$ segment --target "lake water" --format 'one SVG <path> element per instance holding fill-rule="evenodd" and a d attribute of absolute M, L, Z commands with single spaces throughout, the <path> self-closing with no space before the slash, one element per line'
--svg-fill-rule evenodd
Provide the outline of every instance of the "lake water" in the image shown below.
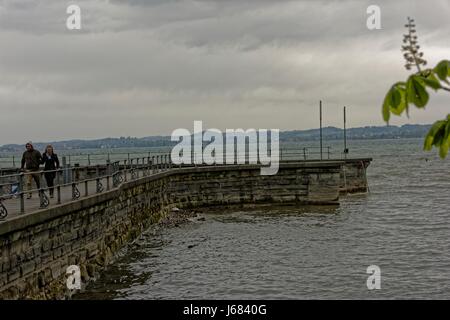
<path fill-rule="evenodd" d="M 422 152 L 422 140 L 381 140 L 349 141 L 352 156 L 368 156 L 374 159 L 367 171 L 371 193 L 343 197 L 339 207 L 297 207 L 261 209 L 249 211 L 204 212 L 206 220 L 182 225 L 176 228 L 149 230 L 120 258 L 106 270 L 98 281 L 88 287 L 85 293 L 77 295 L 78 299 L 315 299 L 442 298 L 450 299 L 450 159 L 440 160 L 435 154 Z M 381 270 L 381 290 L 368 290 L 366 284 L 368 276 L 366 270 L 369 265 L 378 265 Z"/>

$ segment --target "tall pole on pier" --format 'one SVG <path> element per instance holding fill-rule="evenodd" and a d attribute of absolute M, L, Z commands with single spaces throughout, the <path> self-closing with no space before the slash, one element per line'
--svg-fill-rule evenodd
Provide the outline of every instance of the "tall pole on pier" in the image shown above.
<path fill-rule="evenodd" d="M 346 126 L 346 109 L 345 105 L 343 110 L 344 122 L 344 153 L 345 159 L 347 158 L 347 154 L 348 152 L 347 147 L 347 143 Z"/>
<path fill-rule="evenodd" d="M 320 111 L 320 158 L 322 161 L 323 157 L 323 150 L 322 133 L 322 102 L 320 99 L 320 109 L 319 107 Z"/>

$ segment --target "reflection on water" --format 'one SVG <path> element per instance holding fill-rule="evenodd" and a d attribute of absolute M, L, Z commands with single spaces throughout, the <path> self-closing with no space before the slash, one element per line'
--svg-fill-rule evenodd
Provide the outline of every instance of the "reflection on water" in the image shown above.
<path fill-rule="evenodd" d="M 276 207 L 256 209 L 250 211 L 204 212 L 205 221 L 199 221 L 168 229 L 150 229 L 84 293 L 77 295 L 76 299 L 260 299 L 394 298 L 450 298 L 450 214 L 449 209 L 450 171 L 449 160 L 439 160 L 433 154 L 421 152 L 421 140 L 353 141 L 353 153 L 364 156 L 371 156 L 375 159 L 368 171 L 371 193 L 363 195 L 354 195 L 343 198 L 339 207 Z M 381 290 L 368 291 L 366 268 L 373 264 L 380 266 L 382 275 Z"/>

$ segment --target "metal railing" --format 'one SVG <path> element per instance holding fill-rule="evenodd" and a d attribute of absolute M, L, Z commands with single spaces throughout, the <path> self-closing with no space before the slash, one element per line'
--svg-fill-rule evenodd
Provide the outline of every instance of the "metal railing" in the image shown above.
<path fill-rule="evenodd" d="M 66 165 L 71 166 L 78 164 L 78 165 L 89 166 L 103 164 L 107 161 L 113 162 L 126 160 L 130 161 L 132 159 L 140 157 L 149 157 L 167 154 L 171 150 L 163 151 L 149 151 L 146 149 L 141 151 L 125 152 L 92 153 L 80 154 L 82 153 L 64 154 L 60 154 L 60 161 Z M 280 155 L 289 156 L 287 155 L 295 156 L 299 159 L 307 160 L 320 159 L 322 153 L 322 159 L 337 159 L 342 158 L 342 153 L 335 153 L 331 146 L 323 147 L 321 154 L 320 148 L 311 146 L 303 147 L 284 147 L 281 144 Z M 12 169 L 20 167 L 21 163 L 21 155 L 1 156 L 0 154 L 0 170 Z"/>
<path fill-rule="evenodd" d="M 108 191 L 119 186 L 124 182 L 137 179 L 158 172 L 171 169 L 173 165 L 170 153 L 149 156 L 132 158 L 127 155 L 127 159 L 113 162 L 106 160 L 103 165 L 94 165 L 81 166 L 77 164 L 73 166 L 67 165 L 57 170 L 45 171 L 23 172 L 5 175 L 0 175 L 0 220 L 5 219 L 9 211 L 14 211 L 20 215 L 32 210 L 45 209 L 51 204 L 60 204 Z M 299 149 L 280 149 L 280 161 L 315 161 L 321 153 L 319 148 L 305 148 Z M 327 147 L 322 150 L 322 160 L 331 160 L 333 155 L 331 147 Z M 246 153 L 246 163 L 252 159 L 255 164 L 259 154 Z M 224 153 L 223 160 L 212 165 L 236 163 L 236 158 L 231 160 L 226 158 Z M 54 175 L 54 186 L 44 184 L 47 175 Z M 36 194 L 39 201 L 37 205 L 27 200 Z M 192 153 L 191 161 L 192 166 L 196 166 Z M 343 159 L 343 153 L 338 156 L 333 159 Z M 34 183 L 36 188 L 29 188 Z M 56 200 L 49 200 L 55 196 Z"/>
<path fill-rule="evenodd" d="M 72 165 L 77 164 L 90 166 L 91 165 L 103 164 L 106 161 L 114 162 L 115 161 L 121 161 L 124 159 L 130 160 L 134 158 L 141 157 L 149 157 L 157 155 L 164 155 L 171 150 L 161 151 L 150 151 L 146 150 L 129 152 L 119 152 L 97 153 L 69 153 L 57 154 L 60 156 L 60 160 L 65 159 L 67 165 Z M 4 155 L 0 155 L 0 168 L 15 168 L 20 167 L 21 163 L 21 154 L 15 154 L 10 156 Z"/>
<path fill-rule="evenodd" d="M 80 198 L 108 191 L 119 186 L 124 182 L 138 179 L 145 176 L 170 169 L 172 165 L 169 154 L 148 157 L 132 158 L 120 161 L 108 162 L 104 165 L 88 166 L 77 166 L 45 171 L 27 171 L 16 174 L 6 175 L 0 176 L 0 219 L 5 219 L 8 215 L 8 211 L 14 208 L 19 215 L 31 210 L 43 209 L 48 208 L 51 202 L 50 197 L 56 194 L 55 204 L 59 204 L 80 199 Z M 44 185 L 46 179 L 46 175 L 54 175 L 55 182 L 54 186 Z M 33 198 L 33 195 L 37 195 L 38 203 L 31 203 L 27 207 L 28 201 Z M 34 189 L 25 187 L 33 184 L 37 185 Z"/>

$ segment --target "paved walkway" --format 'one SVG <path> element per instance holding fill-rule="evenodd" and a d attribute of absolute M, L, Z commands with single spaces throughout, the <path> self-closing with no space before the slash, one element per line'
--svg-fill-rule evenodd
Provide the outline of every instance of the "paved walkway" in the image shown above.
<path fill-rule="evenodd" d="M 61 187 L 61 202 L 62 204 L 81 199 L 86 196 L 86 186 L 84 182 L 76 184 L 80 194 L 79 198 L 73 201 L 72 192 L 72 186 L 70 185 Z M 6 218 L 0 221 L 1 222 L 11 219 L 20 215 L 20 197 L 7 199 L 1 202 L 7 210 L 8 214 Z M 27 195 L 24 196 L 24 202 L 25 214 L 35 212 L 41 210 L 39 196 L 37 191 L 34 191 L 30 200 L 26 198 Z M 95 195 L 97 186 L 95 180 L 88 182 L 87 186 L 88 196 Z M 55 187 L 54 198 L 50 198 L 48 190 L 45 191 L 49 201 L 48 209 L 57 205 L 57 190 Z M 101 178 L 100 180 L 103 186 L 103 192 L 107 190 L 107 178 Z M 131 173 L 127 171 L 127 181 L 132 180 Z M 112 178 L 109 179 L 110 186 L 110 190 L 114 189 Z M 142 178 L 143 174 L 140 170 L 139 173 L 138 178 Z"/>

